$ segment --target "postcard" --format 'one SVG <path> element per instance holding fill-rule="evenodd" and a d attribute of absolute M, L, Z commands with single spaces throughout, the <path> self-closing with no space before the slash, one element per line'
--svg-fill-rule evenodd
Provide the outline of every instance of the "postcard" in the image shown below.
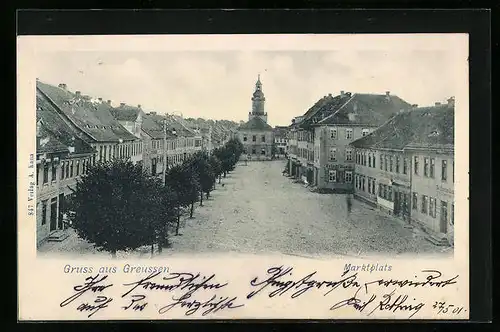
<path fill-rule="evenodd" d="M 344 319 L 420 319 L 463 320 L 469 318 L 468 34 L 275 34 L 271 35 L 149 35 L 19 36 L 17 40 L 18 240 L 18 317 L 19 321 L 111 320 Z"/>

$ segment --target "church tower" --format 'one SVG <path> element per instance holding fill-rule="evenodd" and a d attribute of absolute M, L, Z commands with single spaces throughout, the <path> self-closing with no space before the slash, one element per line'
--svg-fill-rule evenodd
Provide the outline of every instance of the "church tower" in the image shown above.
<path fill-rule="evenodd" d="M 251 99 L 252 101 L 252 110 L 249 114 L 249 121 L 253 118 L 258 117 L 262 119 L 266 124 L 267 122 L 267 115 L 264 111 L 265 98 L 262 89 L 262 84 L 260 80 L 260 75 L 259 73 L 258 78 L 258 79 L 255 85 L 255 90 Z"/>

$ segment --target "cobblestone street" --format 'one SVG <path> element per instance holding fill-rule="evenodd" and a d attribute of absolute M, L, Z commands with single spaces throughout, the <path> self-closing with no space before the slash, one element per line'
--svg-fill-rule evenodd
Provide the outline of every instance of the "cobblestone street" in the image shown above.
<path fill-rule="evenodd" d="M 347 213 L 346 196 L 314 193 L 281 174 L 285 161 L 281 160 L 270 162 L 249 162 L 248 165 L 241 164 L 223 181 L 224 187 L 219 184 L 209 200 L 204 202 L 205 207 L 196 209 L 195 219 L 185 219 L 181 236 L 171 236 L 172 245 L 171 252 L 235 252 L 258 253 L 279 253 L 310 256 L 323 255 L 345 255 L 400 254 L 437 253 L 443 250 L 425 240 L 421 232 L 404 227 L 401 222 L 354 199 L 351 213 Z"/>
<path fill-rule="evenodd" d="M 402 222 L 354 199 L 351 210 L 348 214 L 345 195 L 320 194 L 311 192 L 304 186 L 283 175 L 284 160 L 269 162 L 250 162 L 246 165 L 240 163 L 232 173 L 222 180 L 223 186 L 218 183 L 209 200 L 204 200 L 203 207 L 196 207 L 193 219 L 182 218 L 180 236 L 170 236 L 171 248 L 163 250 L 163 255 L 170 255 L 176 253 L 214 253 L 219 252 L 258 253 L 276 253 L 311 257 L 318 256 L 369 256 L 379 254 L 397 255 L 402 254 L 434 254 L 449 250 L 433 245 L 426 240 L 421 232 L 405 226 Z M 39 253 L 68 253 L 110 255 L 106 253 L 97 253 L 92 245 L 81 240 L 70 230 L 70 237 L 59 243 L 46 243 L 40 248 Z M 118 257 L 150 257 L 150 247 L 146 246 L 130 254 L 118 253 Z"/>

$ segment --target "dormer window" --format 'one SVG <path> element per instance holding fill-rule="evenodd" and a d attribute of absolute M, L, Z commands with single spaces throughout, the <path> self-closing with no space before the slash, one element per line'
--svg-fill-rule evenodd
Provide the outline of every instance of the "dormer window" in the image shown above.
<path fill-rule="evenodd" d="M 434 137 L 439 135 L 439 132 L 436 130 L 432 131 L 428 136 L 429 137 Z"/>

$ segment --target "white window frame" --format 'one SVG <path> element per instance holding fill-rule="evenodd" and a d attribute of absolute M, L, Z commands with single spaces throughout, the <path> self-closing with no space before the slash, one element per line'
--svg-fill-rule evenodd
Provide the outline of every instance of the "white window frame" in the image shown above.
<path fill-rule="evenodd" d="M 353 139 L 353 129 L 351 128 L 346 128 L 346 139 Z"/>
<path fill-rule="evenodd" d="M 351 171 L 345 171 L 345 173 L 344 177 L 345 183 L 352 183 L 353 176 L 353 172 Z"/>
<path fill-rule="evenodd" d="M 337 149 L 335 148 L 330 148 L 329 159 L 329 161 L 337 161 Z M 332 157 L 333 155 L 333 159 Z"/>
<path fill-rule="evenodd" d="M 369 132 L 370 134 L 369 129 L 362 129 L 362 137 L 363 137 L 369 134 Z"/>
<path fill-rule="evenodd" d="M 329 170 L 329 182 L 336 182 L 337 178 L 337 171 L 335 170 Z"/>
<path fill-rule="evenodd" d="M 337 128 L 330 128 L 330 139 L 338 139 L 338 135 Z"/>
<path fill-rule="evenodd" d="M 346 152 L 345 156 L 345 160 L 348 161 L 352 161 L 353 159 L 353 150 L 349 148 L 347 148 L 345 152 Z"/>

